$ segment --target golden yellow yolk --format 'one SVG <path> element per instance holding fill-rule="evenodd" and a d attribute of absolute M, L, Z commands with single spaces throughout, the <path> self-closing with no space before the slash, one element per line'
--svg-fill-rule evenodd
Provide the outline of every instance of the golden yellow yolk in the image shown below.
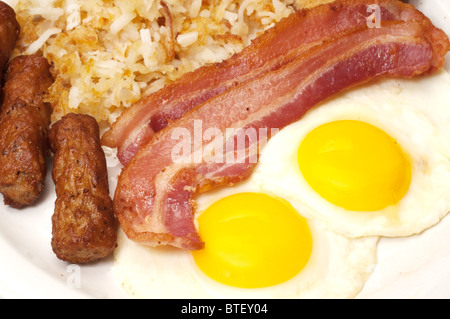
<path fill-rule="evenodd" d="M 299 167 L 305 179 L 314 190 L 329 202 L 349 210 L 358 211 L 376 211 L 397 203 L 407 193 L 411 180 L 411 165 L 409 159 L 395 140 L 379 128 L 364 122 L 352 120 L 343 120 L 324 124 L 311 131 L 302 142 L 298 150 L 298 159 Z"/>
<path fill-rule="evenodd" d="M 306 220 L 286 201 L 263 194 L 255 193 L 238 193 L 222 199 L 216 202 L 201 214 L 198 219 L 199 233 L 201 237 L 205 242 L 205 249 L 193 252 L 194 260 L 200 269 L 208 276 L 222 283 L 232 286 L 244 288 L 260 288 L 275 285 L 286 281 L 298 274 L 308 262 L 312 248 L 312 236 Z"/>

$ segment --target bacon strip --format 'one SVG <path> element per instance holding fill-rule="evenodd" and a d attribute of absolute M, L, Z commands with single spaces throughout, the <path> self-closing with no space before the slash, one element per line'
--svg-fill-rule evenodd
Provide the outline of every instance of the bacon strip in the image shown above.
<path fill-rule="evenodd" d="M 124 111 L 112 126 L 102 137 L 102 143 L 108 147 L 118 148 L 118 157 L 124 165 L 133 157 L 140 148 L 152 138 L 154 134 L 164 128 L 168 123 L 181 117 L 195 106 L 223 93 L 231 88 L 254 78 L 265 72 L 274 70 L 291 61 L 313 46 L 318 45 L 335 36 L 367 24 L 368 10 L 368 4 L 378 4 L 380 8 L 381 18 L 383 22 L 396 20 L 407 21 L 422 19 L 422 15 L 412 6 L 398 1 L 386 0 L 340 0 L 330 4 L 322 5 L 309 10 L 297 11 L 281 21 L 275 26 L 254 40 L 251 45 L 224 62 L 203 67 L 185 75 L 177 81 L 150 95 L 137 102 L 128 109 Z"/>
<path fill-rule="evenodd" d="M 194 226 L 195 195 L 218 186 L 235 184 L 249 178 L 257 162 L 251 160 L 261 148 L 253 146 L 263 143 L 266 137 L 260 134 L 239 147 L 227 148 L 227 141 L 240 139 L 237 132 L 226 140 L 214 139 L 210 142 L 193 143 L 193 154 L 183 154 L 182 161 L 174 161 L 174 151 L 180 146 L 179 131 L 196 138 L 196 123 L 202 123 L 201 136 L 205 135 L 207 129 L 214 129 L 226 137 L 227 128 L 255 129 L 258 133 L 260 129 L 282 128 L 302 118 L 305 113 L 320 102 L 342 91 L 376 79 L 391 77 L 407 78 L 436 71 L 443 65 L 444 56 L 450 47 L 448 37 L 433 25 L 423 14 L 420 19 L 408 22 L 398 21 L 385 22 L 382 28 L 372 29 L 362 26 L 355 28 L 350 32 L 336 36 L 308 49 L 302 54 L 280 68 L 270 71 L 241 84 L 195 107 L 191 111 L 162 130 L 133 157 L 120 175 L 114 198 L 114 210 L 123 229 L 129 238 L 147 245 L 170 245 L 185 249 L 200 249 L 205 246 Z M 223 149 L 223 159 L 233 158 L 242 148 L 246 150 L 244 158 L 221 163 L 217 160 L 217 150 Z M 195 156 L 204 149 L 216 150 L 202 155 L 202 161 L 196 163 Z"/>

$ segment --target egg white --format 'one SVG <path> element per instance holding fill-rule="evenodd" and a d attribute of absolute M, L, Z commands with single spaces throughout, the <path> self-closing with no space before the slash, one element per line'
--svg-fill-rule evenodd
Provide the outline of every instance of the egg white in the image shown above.
<path fill-rule="evenodd" d="M 232 287 L 218 282 L 205 275 L 196 265 L 191 252 L 169 247 L 147 247 L 129 240 L 123 232 L 119 232 L 118 246 L 115 252 L 114 272 L 125 291 L 134 298 L 244 298 L 248 299 L 259 298 L 352 298 L 360 292 L 376 265 L 376 249 L 378 237 L 371 237 L 356 239 L 351 239 L 324 228 L 319 222 L 308 220 L 313 238 L 313 250 L 307 265 L 297 276 L 281 284 L 265 288 L 247 289 Z M 224 188 L 200 195 L 197 199 L 198 208 L 197 215 L 199 215 L 210 205 L 221 198 L 240 192 L 261 192 L 260 188 L 251 180 L 236 186 Z"/>
<path fill-rule="evenodd" d="M 327 228 L 349 237 L 371 236 L 405 236 L 419 233 L 439 222 L 450 210 L 450 150 L 449 146 L 450 136 L 450 75 L 443 71 L 435 75 L 412 80 L 387 80 L 348 92 L 326 102 L 310 111 L 304 118 L 280 131 L 266 146 L 252 178 L 264 191 L 282 195 L 305 217 L 319 220 L 325 224 Z M 397 204 L 376 212 L 353 212 L 337 206 L 324 199 L 308 185 L 298 167 L 297 153 L 300 143 L 309 132 L 324 123 L 347 119 L 364 121 L 380 128 L 396 140 L 410 157 L 412 166 L 412 180 L 408 192 Z"/>

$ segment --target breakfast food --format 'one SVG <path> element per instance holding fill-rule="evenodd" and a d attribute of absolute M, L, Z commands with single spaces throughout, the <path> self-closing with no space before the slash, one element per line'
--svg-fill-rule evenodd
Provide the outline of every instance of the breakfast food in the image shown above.
<path fill-rule="evenodd" d="M 122 225 L 114 254 L 114 270 L 123 288 L 132 296 L 148 298 L 352 298 L 360 291 L 376 265 L 378 236 L 404 236 L 416 233 L 439 222 L 449 211 L 447 125 L 450 120 L 443 101 L 448 101 L 448 75 L 436 71 L 441 67 L 449 42 L 420 12 L 395 0 L 341 1 L 309 11 L 296 11 L 331 0 L 124 1 L 40 0 L 13 0 L 25 31 L 15 53 L 38 52 L 51 61 L 56 79 L 48 98 L 53 107 L 54 132 L 50 139 L 66 139 L 71 147 L 54 147 L 57 200 L 53 220 L 54 228 L 52 246 L 60 259 L 81 264 L 110 255 L 116 239 L 111 224 L 96 223 L 97 209 L 95 190 L 89 190 L 90 176 L 107 175 L 98 143 L 98 128 L 92 118 L 65 113 L 90 113 L 104 127 L 120 118 L 103 138 L 109 146 L 118 147 L 119 158 L 126 166 L 117 188 Z M 366 30 L 368 8 L 375 2 L 381 10 L 382 29 Z M 406 81 L 385 79 L 336 95 L 341 90 L 374 79 L 389 77 L 410 77 L 431 72 L 432 76 Z M 87 161 L 92 174 L 76 165 L 90 144 L 100 159 Z M 323 149 L 331 150 L 334 143 L 342 148 L 355 143 L 347 154 L 331 154 L 328 161 L 321 157 Z M 109 174 L 121 170 L 114 150 L 106 148 Z M 72 129 L 97 138 L 93 144 L 78 141 Z M 99 202 L 112 215 L 104 182 Z M 149 246 L 167 244 L 183 248 L 203 248 L 191 250 Z M 116 176 L 110 174 L 110 190 L 115 189 Z M 138 153 L 136 161 L 130 160 L 148 140 L 153 139 Z M 88 287 L 89 276 L 83 273 L 83 287 Z M 300 101 L 300 108 L 282 108 Z M 82 205 L 95 215 L 79 212 Z M 76 190 L 75 180 L 84 185 Z M 75 174 L 63 175 L 65 168 Z M 243 53 L 228 58 L 245 47 Z M 69 188 L 71 196 L 62 194 Z"/>
<path fill-rule="evenodd" d="M 443 71 L 429 77 L 424 77 L 413 81 L 397 79 L 387 80 L 348 92 L 310 112 L 300 121 L 285 128 L 269 141 L 254 172 L 256 183 L 266 192 L 280 194 L 306 217 L 321 221 L 330 229 L 349 237 L 378 235 L 386 237 L 408 236 L 418 234 L 439 222 L 450 210 L 450 174 L 448 142 L 450 132 L 446 124 L 450 117 L 448 105 L 450 81 L 448 72 Z"/>
<path fill-rule="evenodd" d="M 47 60 L 39 56 L 17 56 L 8 64 L 5 77 L 4 96 L 0 117 L 0 147 L 1 151 L 0 160 L 0 191 L 3 195 L 5 204 L 18 208 L 30 205 L 39 198 L 44 187 L 47 173 L 47 165 L 46 161 L 49 154 L 47 137 L 50 123 L 51 106 L 44 101 L 46 93 L 53 80 L 49 70 L 50 66 Z"/>
<path fill-rule="evenodd" d="M 49 138 L 54 154 L 54 164 L 52 174 L 57 195 L 54 212 L 52 219 L 52 239 L 51 243 L 53 250 L 59 259 L 76 263 L 85 263 L 103 258 L 111 254 L 116 245 L 116 224 L 112 208 L 112 201 L 109 194 L 108 177 L 105 155 L 100 145 L 99 128 L 95 119 L 88 115 L 76 114 L 68 114 L 51 126 Z"/>
<path fill-rule="evenodd" d="M 367 2 L 363 0 L 355 1 L 336 1 L 331 5 L 317 6 L 310 10 L 297 11 L 279 22 L 272 28 L 253 40 L 251 44 L 232 57 L 222 62 L 208 65 L 186 74 L 173 83 L 135 103 L 124 111 L 112 125 L 110 129 L 103 134 L 102 141 L 104 145 L 118 149 L 118 157 L 124 165 L 136 154 L 138 150 L 150 140 L 154 134 L 164 128 L 170 122 L 176 120 L 193 108 L 233 87 L 250 80 L 266 72 L 277 69 L 293 60 L 312 47 L 330 40 L 338 34 L 346 32 L 357 27 L 366 26 Z M 411 6 L 395 1 L 386 0 L 378 2 L 382 22 L 420 20 L 420 13 Z"/>
<path fill-rule="evenodd" d="M 377 261 L 377 249 L 378 237 L 349 238 L 327 229 L 312 219 L 303 217 L 301 211 L 296 210 L 284 199 L 282 192 L 267 192 L 259 186 L 259 178 L 270 173 L 270 169 L 253 175 L 245 182 L 229 187 L 220 188 L 198 195 L 196 218 L 201 236 L 206 242 L 205 249 L 192 251 L 165 247 L 150 247 L 131 240 L 120 230 L 118 237 L 118 247 L 115 252 L 114 272 L 127 294 L 137 298 L 270 298 L 352 298 L 360 291 L 371 274 Z M 270 158 L 274 154 L 262 152 Z"/>
<path fill-rule="evenodd" d="M 114 273 L 127 295 L 136 298 L 149 298 L 153 299 L 166 298 L 198 299 L 196 298 L 231 299 L 318 298 L 352 298 L 356 296 L 372 273 L 377 261 L 377 237 L 368 237 L 355 239 L 347 238 L 324 228 L 321 224 L 309 221 L 313 245 L 308 263 L 300 272 L 280 283 L 258 288 L 244 288 L 226 284 L 208 276 L 197 265 L 190 251 L 160 247 L 149 247 L 129 240 L 123 232 L 119 232 L 118 247 L 115 252 Z M 250 255 L 254 263 L 242 268 L 240 285 L 249 285 L 244 274 L 253 273 L 252 279 L 261 285 L 267 279 L 282 281 L 285 268 L 296 267 L 297 263 L 294 257 L 298 255 L 298 250 L 287 255 L 289 262 L 278 269 L 273 256 L 256 254 Z M 243 242 L 246 247 L 253 245 L 259 252 L 265 247 L 257 244 L 260 237 L 263 242 L 266 234 L 258 232 L 251 242 Z M 265 264 L 276 271 L 277 275 L 271 279 L 257 261 L 261 257 L 266 257 Z M 236 238 L 250 238 L 258 228 L 252 226 L 250 234 L 240 232 L 236 233 Z M 210 268 L 219 272 L 223 270 L 218 264 Z M 245 256 L 241 256 L 240 262 L 246 262 Z M 239 263 L 233 269 L 239 272 Z M 230 247 L 236 248 L 232 241 Z M 237 250 L 241 253 L 246 250 Z"/>
<path fill-rule="evenodd" d="M 443 66 L 444 58 L 450 47 L 448 38 L 442 31 L 434 27 L 425 16 L 418 14 L 417 18 L 410 21 L 394 21 L 381 28 L 357 27 L 346 33 L 337 34 L 334 38 L 314 46 L 279 69 L 267 72 L 249 81 L 234 87 L 196 107 L 153 137 L 131 160 L 120 174 L 114 198 L 114 210 L 123 230 L 132 239 L 147 245 L 171 245 L 186 249 L 202 249 L 204 244 L 197 231 L 194 222 L 195 204 L 192 196 L 222 185 L 231 185 L 247 179 L 255 168 L 261 143 L 268 138 L 267 129 L 280 129 L 298 120 L 316 104 L 348 88 L 376 79 L 390 77 L 408 78 L 422 74 L 434 72 Z M 181 149 L 181 160 L 174 161 L 174 152 Z M 180 147 L 180 137 L 188 142 L 188 148 Z M 229 140 L 244 140 L 244 144 L 228 143 Z M 248 130 L 254 131 L 254 136 L 246 137 Z M 227 132 L 227 128 L 236 129 L 230 136 Z"/>
<path fill-rule="evenodd" d="M 123 232 L 119 232 L 118 247 L 115 254 L 114 272 L 128 294 L 137 298 L 163 298 L 167 297 L 184 298 L 350 298 L 358 296 L 359 289 L 377 267 L 378 260 L 374 245 L 376 238 L 367 236 L 378 234 L 393 237 L 412 235 L 439 222 L 442 217 L 448 214 L 450 206 L 450 197 L 448 180 L 450 172 L 448 163 L 442 161 L 450 156 L 447 145 L 450 131 L 446 124 L 450 118 L 448 103 L 450 96 L 450 74 L 444 72 L 414 80 L 386 80 L 347 92 L 327 101 L 297 122 L 286 127 L 268 141 L 262 152 L 256 168 L 248 180 L 230 187 L 222 187 L 196 196 L 196 219 L 201 237 L 205 239 L 205 249 L 212 260 L 210 268 L 219 272 L 222 268 L 216 262 L 218 257 L 225 256 L 225 266 L 233 261 L 229 252 L 242 252 L 240 243 L 245 243 L 258 252 L 266 246 L 265 239 L 277 238 L 274 243 L 285 236 L 271 229 L 256 226 L 256 217 L 251 218 L 252 209 L 269 206 L 256 196 L 246 197 L 248 193 L 266 195 L 284 199 L 309 222 L 312 236 L 313 250 L 308 264 L 294 277 L 280 284 L 261 288 L 242 288 L 225 284 L 206 276 L 212 271 L 197 265 L 193 255 L 203 250 L 191 252 L 163 247 L 146 247 L 127 238 Z M 400 203 L 384 211 L 353 211 L 339 207 L 326 201 L 307 184 L 299 168 L 298 157 L 299 148 L 305 137 L 323 124 L 344 121 L 359 121 L 376 127 L 395 139 L 413 165 L 410 189 Z M 228 223 L 233 223 L 233 231 L 228 231 L 223 219 L 207 217 L 207 224 L 202 216 L 205 212 L 229 214 Z M 366 142 L 361 149 L 354 148 L 352 155 L 359 159 L 367 147 L 374 144 L 370 135 L 358 133 L 354 136 L 363 136 Z M 236 265 L 254 265 L 244 262 L 246 254 L 238 254 Z M 279 249 L 291 254 L 293 248 L 289 243 Z M 276 264 L 271 253 L 264 263 Z M 249 259 L 254 262 L 260 255 L 254 252 Z M 375 166 L 369 168 L 375 173 L 384 168 Z M 393 159 L 383 152 L 384 163 Z M 203 235 L 209 229 L 214 230 L 213 234 Z M 249 223 L 240 226 L 240 219 Z M 373 165 L 378 157 L 367 163 Z M 329 252 L 337 252 L 327 258 Z M 334 140 L 329 136 L 329 145 Z M 237 244 L 232 238 L 239 238 Z M 293 258 L 288 265 L 295 263 Z M 262 281 L 265 275 L 259 275 Z"/>
<path fill-rule="evenodd" d="M 121 112 L 142 97 L 161 88 L 165 85 L 176 80 L 184 74 L 204 65 L 221 61 L 240 51 L 259 33 L 271 27 L 294 10 L 294 0 L 273 1 L 269 0 L 246 1 L 242 0 L 212 1 L 190 0 L 159 0 L 143 1 L 115 0 L 111 1 L 55 0 L 9 0 L 14 6 L 23 31 L 15 51 L 29 53 L 40 52 L 54 64 L 55 83 L 50 90 L 49 100 L 53 106 L 53 122 L 68 113 L 84 113 L 96 117 L 102 130 L 113 122 Z"/>
<path fill-rule="evenodd" d="M 3 2 L 0 2 L 0 37 L 2 44 L 0 50 L 0 73 L 1 75 L 6 64 L 9 60 L 12 53 L 20 32 L 20 27 L 18 22 L 16 19 L 16 15 L 13 9 L 7 4 Z"/>

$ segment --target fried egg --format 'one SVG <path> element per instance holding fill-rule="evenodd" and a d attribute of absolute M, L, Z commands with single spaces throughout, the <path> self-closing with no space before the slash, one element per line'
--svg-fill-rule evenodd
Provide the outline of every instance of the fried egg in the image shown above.
<path fill-rule="evenodd" d="M 147 247 L 131 241 L 121 232 L 115 254 L 114 272 L 127 293 L 136 298 L 321 298 L 351 298 L 357 295 L 374 269 L 376 262 L 377 237 L 370 237 L 351 239 L 324 228 L 320 223 L 306 219 L 283 198 L 264 193 L 250 180 L 235 187 L 219 189 L 198 197 L 197 221 L 200 235 L 205 242 L 205 249 L 191 252 L 169 247 Z"/>
<path fill-rule="evenodd" d="M 264 191 L 281 194 L 299 211 L 306 217 L 320 220 L 330 229 L 349 237 L 370 236 L 406 236 L 419 233 L 439 222 L 450 211 L 450 149 L 447 144 L 450 139 L 449 123 L 450 119 L 450 75 L 444 71 L 436 75 L 413 80 L 386 80 L 343 94 L 313 109 L 301 120 L 285 128 L 269 141 L 261 157 L 253 178 Z"/>

